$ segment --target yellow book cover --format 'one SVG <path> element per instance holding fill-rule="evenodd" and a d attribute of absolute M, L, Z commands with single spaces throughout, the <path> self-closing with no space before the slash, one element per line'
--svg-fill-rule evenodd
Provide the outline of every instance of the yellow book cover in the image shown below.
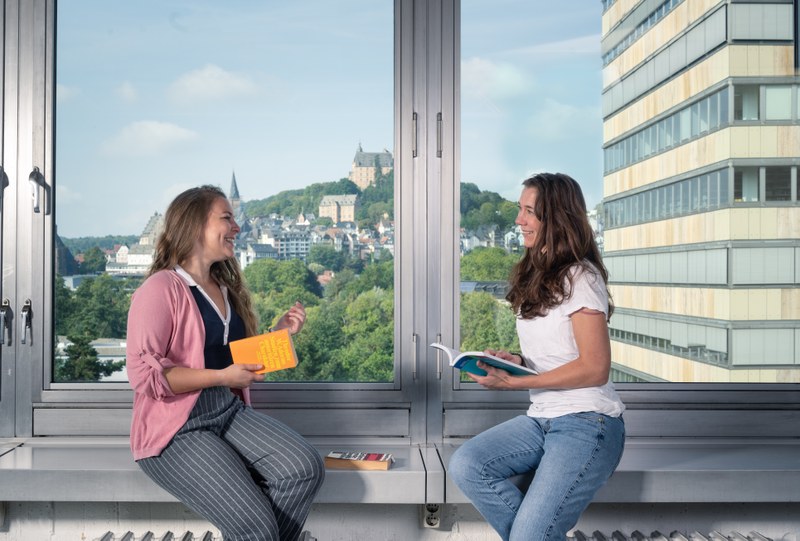
<path fill-rule="evenodd" d="M 230 342 L 230 349 L 234 363 L 241 364 L 255 364 L 260 363 L 264 365 L 263 369 L 255 372 L 259 374 L 290 368 L 297 366 L 298 360 L 291 336 L 287 328 Z"/>

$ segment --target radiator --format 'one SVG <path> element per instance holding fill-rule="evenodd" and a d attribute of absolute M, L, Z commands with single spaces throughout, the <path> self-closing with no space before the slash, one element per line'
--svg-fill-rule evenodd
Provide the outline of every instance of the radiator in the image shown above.
<path fill-rule="evenodd" d="M 707 534 L 696 532 L 688 534 L 682 532 L 674 531 L 668 534 L 664 534 L 658 531 L 652 532 L 649 536 L 637 531 L 632 532 L 629 536 L 617 530 L 608 536 L 598 531 L 596 531 L 589 535 L 577 529 L 568 539 L 572 541 L 693 541 L 772 541 L 771 539 L 757 532 L 751 532 L 746 535 L 735 531 L 727 535 L 721 533 L 717 531 L 713 531 Z"/>
<path fill-rule="evenodd" d="M 95 541 L 218 541 L 222 538 L 216 538 L 211 532 L 207 531 L 201 534 L 197 535 L 190 531 L 185 532 L 181 535 L 177 535 L 172 532 L 168 531 L 160 535 L 156 535 L 149 531 L 139 536 L 130 531 L 120 534 L 115 534 L 109 530 L 100 537 L 95 539 Z M 299 541 L 316 541 L 318 540 L 305 530 L 301 535 Z"/>
<path fill-rule="evenodd" d="M 177 535 L 170 531 L 168 531 L 160 535 L 156 535 L 149 531 L 139 536 L 129 531 L 122 534 L 115 534 L 109 531 L 95 541 L 214 541 L 215 539 L 211 532 L 207 531 L 197 536 L 190 531 L 188 531 L 181 535 Z"/>

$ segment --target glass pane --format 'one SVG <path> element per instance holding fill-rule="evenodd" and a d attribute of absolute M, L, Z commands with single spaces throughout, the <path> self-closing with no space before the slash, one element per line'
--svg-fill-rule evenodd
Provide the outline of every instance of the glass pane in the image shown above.
<path fill-rule="evenodd" d="M 766 120 L 787 120 L 791 119 L 791 113 L 792 105 L 791 98 L 792 86 L 767 86 L 765 89 L 765 114 Z"/>
<path fill-rule="evenodd" d="M 738 85 L 734 87 L 734 120 L 759 120 L 759 86 L 755 85 Z"/>
<path fill-rule="evenodd" d="M 759 168 L 755 167 L 739 167 L 734 170 L 734 202 L 755 202 L 759 200 Z"/>
<path fill-rule="evenodd" d="M 518 351 L 514 316 L 504 299 L 510 268 L 520 258 L 521 230 L 514 222 L 523 179 L 542 170 L 568 173 L 580 182 L 590 211 L 602 201 L 602 156 L 601 147 L 599 43 L 597 36 L 602 7 L 600 3 L 561 4 L 539 0 L 532 2 L 517 0 L 499 9 L 493 3 L 476 0 L 462 0 L 461 61 L 461 278 L 460 346 L 463 351 L 498 347 Z M 623 140 L 623 164 L 639 159 L 652 149 L 654 129 Z M 625 217 L 621 221 L 629 220 L 629 201 L 624 201 Z M 569 24 L 552 24 L 558 20 Z"/>
<path fill-rule="evenodd" d="M 765 201 L 791 201 L 791 167 L 775 167 L 766 167 L 765 188 Z"/>
<path fill-rule="evenodd" d="M 308 316 L 305 328 L 295 339 L 300 366 L 276 374 L 273 380 L 391 382 L 394 378 L 393 58 L 393 3 L 367 0 L 309 5 L 286 0 L 231 4 L 208 1 L 150 0 L 132 3 L 95 1 L 58 3 L 56 136 L 58 265 L 55 289 L 55 382 L 125 380 L 123 365 L 127 310 L 131 293 L 141 282 L 148 268 L 167 204 L 184 189 L 203 184 L 219 185 L 228 195 L 242 230 L 235 244 L 263 331 L 297 299 L 305 304 Z"/>

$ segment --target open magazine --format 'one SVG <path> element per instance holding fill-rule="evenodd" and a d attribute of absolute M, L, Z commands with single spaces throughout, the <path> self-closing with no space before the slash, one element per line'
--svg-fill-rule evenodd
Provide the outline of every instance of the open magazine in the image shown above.
<path fill-rule="evenodd" d="M 434 343 L 430 345 L 448 354 L 450 366 L 479 376 L 484 376 L 488 373 L 477 366 L 478 360 L 494 367 L 502 369 L 514 375 L 537 375 L 536 371 L 525 366 L 517 364 L 483 352 L 474 351 L 470 352 L 460 352 L 447 347 L 439 343 Z"/>

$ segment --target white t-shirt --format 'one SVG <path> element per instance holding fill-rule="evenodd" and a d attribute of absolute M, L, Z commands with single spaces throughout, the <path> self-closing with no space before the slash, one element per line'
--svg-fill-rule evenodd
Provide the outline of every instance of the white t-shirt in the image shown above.
<path fill-rule="evenodd" d="M 608 298 L 606 286 L 599 274 L 584 269 L 576 265 L 571 270 L 573 277 L 572 293 L 562 304 L 553 308 L 544 316 L 531 319 L 517 319 L 516 323 L 521 349 L 527 365 L 541 373 L 546 372 L 563 365 L 577 358 L 579 354 L 574 335 L 570 316 L 583 308 L 595 310 L 608 314 Z M 533 417 L 552 418 L 572 413 L 587 412 L 596 412 L 615 417 L 621 415 L 625 408 L 611 382 L 601 386 L 572 389 L 530 389 L 531 404 L 527 415 Z"/>

